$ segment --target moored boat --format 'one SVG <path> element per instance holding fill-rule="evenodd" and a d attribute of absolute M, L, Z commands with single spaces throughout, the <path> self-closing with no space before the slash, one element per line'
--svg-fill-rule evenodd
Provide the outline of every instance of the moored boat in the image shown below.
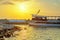
<path fill-rule="evenodd" d="M 36 15 L 32 15 L 32 20 L 31 20 L 28 22 L 30 26 L 41 26 L 54 27 L 60 27 L 60 16 L 44 16 Z"/>

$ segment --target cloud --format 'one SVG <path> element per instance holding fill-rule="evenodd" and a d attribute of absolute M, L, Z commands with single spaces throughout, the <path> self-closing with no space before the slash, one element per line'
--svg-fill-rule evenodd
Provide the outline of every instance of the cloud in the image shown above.
<path fill-rule="evenodd" d="M 26 1 L 29 2 L 30 1 L 31 4 L 30 5 L 32 4 L 33 7 L 32 8 L 34 8 L 35 6 L 38 6 L 39 8 L 41 8 L 41 13 L 45 15 L 45 14 L 50 14 L 51 16 L 53 13 L 55 15 L 57 14 L 57 15 L 60 15 L 60 0 L 12 0 L 12 1 L 18 1 L 18 2 L 26 2 Z M 34 3 L 34 4 L 32 4 L 32 3 Z M 31 2 L 33 2 L 31 3 Z M 33 5 L 34 5 L 34 6 Z M 35 9 L 34 9 L 35 10 Z M 31 11 L 32 11 L 32 10 Z"/>
<path fill-rule="evenodd" d="M 12 0 L 15 1 L 23 2 L 26 1 L 31 1 L 29 0 Z"/>
<path fill-rule="evenodd" d="M 36 2 L 39 6 L 43 6 L 42 7 L 41 9 L 45 11 L 42 12 L 45 13 L 49 14 L 50 12 L 50 15 L 55 14 L 59 15 L 60 13 L 60 0 L 34 0 L 34 2 Z"/>

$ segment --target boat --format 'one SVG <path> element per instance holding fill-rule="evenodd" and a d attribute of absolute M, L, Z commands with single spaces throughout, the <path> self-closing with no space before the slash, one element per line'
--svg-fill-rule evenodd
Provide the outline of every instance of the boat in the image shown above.
<path fill-rule="evenodd" d="M 41 16 L 36 14 L 32 14 L 32 20 L 31 20 L 27 23 L 31 26 L 36 26 L 45 27 L 43 26 L 48 27 L 60 27 L 60 16 Z M 36 13 L 39 13 L 40 9 L 39 11 Z"/>

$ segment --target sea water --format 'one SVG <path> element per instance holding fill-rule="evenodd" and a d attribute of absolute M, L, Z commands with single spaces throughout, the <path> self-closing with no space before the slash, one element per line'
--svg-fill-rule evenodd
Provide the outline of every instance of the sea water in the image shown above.
<path fill-rule="evenodd" d="M 17 36 L 8 38 L 5 38 L 5 40 L 60 40 L 60 28 L 55 27 L 57 28 L 53 27 L 37 27 L 26 25 L 18 25 L 20 26 L 22 30 L 21 31 L 17 31 L 13 34 L 19 34 Z"/>

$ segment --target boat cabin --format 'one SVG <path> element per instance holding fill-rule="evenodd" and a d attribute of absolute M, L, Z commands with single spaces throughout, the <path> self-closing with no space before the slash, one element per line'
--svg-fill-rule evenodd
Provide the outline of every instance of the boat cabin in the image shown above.
<path fill-rule="evenodd" d="M 60 16 L 44 16 L 36 15 L 32 15 L 32 20 L 36 20 L 37 22 L 37 20 L 42 21 L 53 20 L 60 20 Z"/>
<path fill-rule="evenodd" d="M 43 16 L 35 16 L 37 17 L 33 17 L 32 20 L 43 21 L 47 21 L 47 17 Z"/>

